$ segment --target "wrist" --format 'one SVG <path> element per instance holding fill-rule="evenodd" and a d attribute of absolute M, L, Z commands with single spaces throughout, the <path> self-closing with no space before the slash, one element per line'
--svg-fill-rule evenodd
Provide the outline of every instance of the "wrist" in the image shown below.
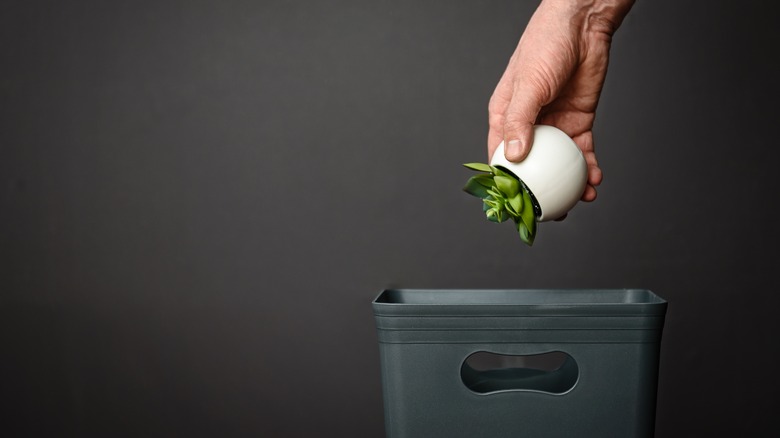
<path fill-rule="evenodd" d="M 580 23 L 580 27 L 587 32 L 594 32 L 603 33 L 611 36 L 617 30 L 635 2 L 635 0 L 542 0 L 541 5 L 548 7 L 554 10 L 558 13 L 568 17 L 571 22 L 576 23 Z"/>

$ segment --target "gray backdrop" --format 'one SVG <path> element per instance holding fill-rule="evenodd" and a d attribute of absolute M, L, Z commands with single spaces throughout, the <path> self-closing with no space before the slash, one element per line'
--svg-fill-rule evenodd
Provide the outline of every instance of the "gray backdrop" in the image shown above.
<path fill-rule="evenodd" d="M 177 1 L 1 2 L 0 7 L 0 360 L 3 427 L 22 436 L 151 436 L 380 437 L 383 433 L 380 369 L 371 301 L 384 287 L 649 288 L 669 301 L 660 362 L 657 435 L 662 437 L 754 434 L 775 423 L 780 385 L 772 358 L 778 354 L 778 233 L 775 223 L 778 110 L 778 33 L 774 13 L 750 2 L 638 1 L 614 39 L 610 68 L 595 126 L 596 145 L 605 177 L 597 202 L 578 205 L 563 223 L 542 223 L 534 248 L 525 247 L 510 227 L 487 223 L 477 200 L 460 191 L 469 173 L 460 163 L 486 160 L 487 102 L 537 1 Z"/>

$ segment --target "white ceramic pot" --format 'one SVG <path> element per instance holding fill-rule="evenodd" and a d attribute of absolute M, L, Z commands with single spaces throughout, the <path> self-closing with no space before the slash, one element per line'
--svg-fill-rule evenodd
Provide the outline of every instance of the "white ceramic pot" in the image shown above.
<path fill-rule="evenodd" d="M 556 127 L 545 125 L 535 125 L 533 144 L 526 158 L 519 163 L 510 162 L 505 158 L 503 141 L 495 152 L 490 164 L 494 166 L 501 166 L 509 170 L 520 178 L 530 190 L 536 199 L 541 210 L 541 216 L 537 218 L 538 223 L 560 218 L 575 206 L 584 192 L 587 182 L 587 165 L 581 150 L 568 135 Z"/>

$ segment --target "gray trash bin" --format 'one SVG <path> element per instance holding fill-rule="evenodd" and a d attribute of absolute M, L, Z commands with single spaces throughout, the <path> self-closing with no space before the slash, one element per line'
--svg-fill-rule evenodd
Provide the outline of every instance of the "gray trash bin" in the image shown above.
<path fill-rule="evenodd" d="M 647 289 L 589 289 L 465 290 L 395 289 L 382 291 L 372 302 L 379 342 L 386 431 L 387 438 L 530 437 L 614 437 L 618 438 L 653 437 L 654 429 L 660 340 L 668 302 Z"/>

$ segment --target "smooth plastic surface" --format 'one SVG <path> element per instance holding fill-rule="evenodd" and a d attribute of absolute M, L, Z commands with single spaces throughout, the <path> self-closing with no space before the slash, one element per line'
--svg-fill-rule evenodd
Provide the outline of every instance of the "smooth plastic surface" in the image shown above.
<path fill-rule="evenodd" d="M 535 290 L 472 290 L 395 289 L 382 291 L 372 303 L 379 339 L 387 438 L 520 437 L 652 437 L 654 429 L 659 349 L 667 302 L 652 292 L 641 289 Z M 551 352 L 562 353 L 567 358 L 556 369 L 542 370 L 517 364 L 483 369 L 467 362 L 475 353 L 512 356 L 542 355 Z"/>
<path fill-rule="evenodd" d="M 526 158 L 519 163 L 510 162 L 505 158 L 503 141 L 498 147 L 491 160 L 491 165 L 505 167 L 521 179 L 530 189 L 540 206 L 542 214 L 537 221 L 542 222 L 560 218 L 574 207 L 584 192 L 587 181 L 587 164 L 579 148 L 568 135 L 556 127 L 545 125 L 535 125 L 533 144 Z"/>

